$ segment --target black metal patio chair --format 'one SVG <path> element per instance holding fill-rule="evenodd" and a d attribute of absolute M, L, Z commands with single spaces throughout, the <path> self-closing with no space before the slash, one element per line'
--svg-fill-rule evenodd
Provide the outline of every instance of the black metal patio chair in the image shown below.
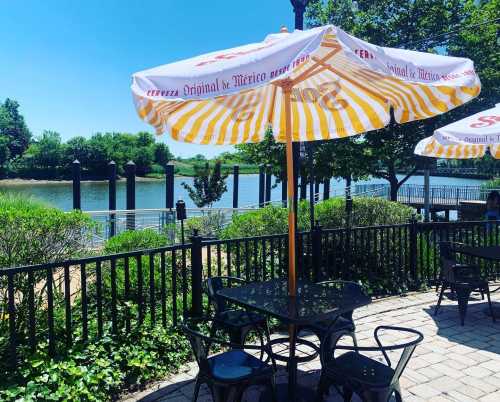
<path fill-rule="evenodd" d="M 374 337 L 378 346 L 368 347 L 334 345 L 330 348 L 327 343 L 322 343 L 320 356 L 322 367 L 321 375 L 316 398 L 318 402 L 323 400 L 323 396 L 333 384 L 346 402 L 350 401 L 354 392 L 365 402 L 387 402 L 394 393 L 397 402 L 402 402 L 399 380 L 416 347 L 423 339 L 423 335 L 418 331 L 406 328 L 387 326 L 379 326 L 374 331 Z M 391 345 L 383 345 L 379 336 L 380 331 L 404 332 L 408 335 L 413 336 L 411 340 Z M 401 350 L 399 361 L 394 368 L 387 352 Z M 386 364 L 365 355 L 362 352 L 380 352 L 384 357 Z M 346 352 L 336 357 L 335 352 L 339 350 Z"/>
<path fill-rule="evenodd" d="M 251 385 L 265 385 L 271 388 L 272 400 L 276 401 L 275 377 L 276 367 L 269 344 L 259 345 L 245 345 L 233 343 L 214 335 L 213 325 L 217 324 L 211 318 L 189 320 L 180 327 L 189 339 L 194 355 L 199 367 L 199 371 L 196 379 L 192 402 L 196 402 L 201 384 L 207 384 L 214 402 L 224 402 L 229 400 L 240 401 L 246 388 Z M 217 354 L 210 354 L 210 350 L 213 345 L 226 350 Z M 253 350 L 260 351 L 260 359 L 247 351 Z M 263 360 L 263 354 L 267 354 L 267 359 Z"/>
<path fill-rule="evenodd" d="M 267 336 L 269 331 L 266 317 L 260 314 L 231 306 L 226 300 L 218 295 L 217 292 L 222 289 L 228 287 L 241 286 L 247 284 L 248 282 L 240 278 L 225 276 L 219 276 L 206 279 L 204 283 L 204 287 L 209 299 L 210 306 L 214 309 L 214 313 L 213 317 L 217 327 L 225 328 L 230 336 L 231 342 L 235 343 L 244 344 L 247 336 L 252 330 L 256 330 L 262 344 L 263 343 L 262 330 Z"/>
<path fill-rule="evenodd" d="M 439 281 L 437 287 L 441 286 L 438 301 L 435 308 L 434 314 L 437 315 L 440 307 L 445 290 L 450 289 L 456 296 L 458 303 L 461 325 L 464 326 L 469 299 L 472 292 L 476 291 L 480 292 L 483 300 L 486 293 L 486 295 L 493 321 L 495 321 L 491 300 L 488 280 L 483 277 L 480 269 L 478 266 L 460 263 L 456 258 L 456 254 L 454 250 L 462 245 L 460 243 L 444 242 L 439 243 L 441 267 Z"/>
<path fill-rule="evenodd" d="M 340 315 L 335 321 L 321 321 L 299 327 L 298 332 L 305 330 L 311 331 L 322 341 L 327 331 L 332 335 L 328 340 L 331 344 L 335 344 L 337 339 L 345 335 L 350 336 L 353 340 L 354 345 L 357 346 L 357 341 L 355 333 L 355 324 L 353 318 L 353 310 Z M 338 280 L 334 280 L 328 281 L 319 282 L 322 286 L 326 286 L 337 289 L 338 289 L 341 294 L 347 293 L 351 295 L 364 295 L 366 294 L 362 286 L 355 282 Z"/>

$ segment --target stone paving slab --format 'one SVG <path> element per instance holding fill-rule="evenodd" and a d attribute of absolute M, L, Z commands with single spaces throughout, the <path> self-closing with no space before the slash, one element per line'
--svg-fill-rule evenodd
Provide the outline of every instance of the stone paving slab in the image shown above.
<path fill-rule="evenodd" d="M 487 305 L 479 297 L 470 301 L 464 328 L 460 325 L 456 301 L 444 299 L 439 315 L 434 317 L 433 311 L 437 298 L 435 292 L 430 291 L 402 297 L 382 299 L 356 311 L 355 318 L 359 345 L 373 345 L 373 329 L 381 324 L 414 328 L 424 333 L 425 339 L 417 348 L 401 379 L 403 399 L 408 402 L 466 402 L 470 401 L 491 402 L 500 402 L 500 320 L 495 324 L 483 311 Z M 179 373 L 157 383 L 150 385 L 146 390 L 133 394 L 125 395 L 120 402 L 190 402 L 194 384 L 193 380 L 198 370 L 196 364 L 191 363 L 184 366 Z M 311 389 L 311 400 L 313 400 L 320 371 L 320 363 L 317 359 L 299 366 L 299 384 Z M 258 387 L 250 387 L 245 393 L 243 401 L 252 402 L 259 400 L 262 389 Z M 211 402 L 212 398 L 207 388 L 202 386 L 198 402 Z M 342 402 L 340 396 L 333 387 L 324 402 Z M 287 378 L 286 373 L 282 367 L 277 373 L 277 383 L 285 385 Z M 500 292 L 492 293 L 492 301 L 500 304 Z M 386 337 L 389 343 L 400 339 Z M 308 335 L 307 339 L 318 342 L 315 337 Z M 352 402 L 360 402 L 359 398 L 355 395 Z"/>

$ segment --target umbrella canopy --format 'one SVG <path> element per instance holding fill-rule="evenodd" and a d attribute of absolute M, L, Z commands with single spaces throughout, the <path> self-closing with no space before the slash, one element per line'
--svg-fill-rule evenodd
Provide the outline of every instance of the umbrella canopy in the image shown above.
<path fill-rule="evenodd" d="M 335 139 L 381 128 L 389 124 L 391 107 L 398 123 L 427 118 L 443 113 L 470 100 L 480 92 L 480 84 L 471 60 L 375 46 L 352 36 L 331 24 L 305 31 L 284 32 L 270 35 L 262 42 L 207 54 L 143 71 L 133 75 L 132 92 L 138 114 L 145 121 L 154 126 L 158 134 L 168 132 L 175 140 L 204 144 L 236 144 L 262 141 L 270 123 L 277 141 L 286 142 L 289 222 L 289 283 L 291 296 L 295 294 L 295 235 L 292 142 Z"/>
<path fill-rule="evenodd" d="M 415 149 L 415 153 L 422 156 L 441 158 L 464 159 L 483 157 L 488 147 L 491 154 L 495 159 L 500 159 L 500 104 L 497 104 L 495 107 L 478 113 L 461 120 L 455 122 L 436 130 L 433 135 L 420 141 Z"/>

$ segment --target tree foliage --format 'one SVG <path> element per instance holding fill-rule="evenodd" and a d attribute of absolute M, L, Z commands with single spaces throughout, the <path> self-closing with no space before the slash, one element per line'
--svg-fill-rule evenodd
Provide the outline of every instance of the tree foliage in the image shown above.
<path fill-rule="evenodd" d="M 197 207 L 201 208 L 207 206 L 211 207 L 213 203 L 220 200 L 224 192 L 228 191 L 225 181 L 227 177 L 227 174 L 221 174 L 221 161 L 216 161 L 214 167 L 210 167 L 208 162 L 201 166 L 195 166 L 195 177 L 193 183 L 193 187 L 183 182 L 182 185 L 188 192 L 190 197 Z"/>
<path fill-rule="evenodd" d="M 31 134 L 24 120 L 24 117 L 20 114 L 18 102 L 7 98 L 2 105 L 0 102 L 0 138 L 8 138 L 9 158 L 13 159 L 21 155 L 27 148 L 31 139 Z"/>
<path fill-rule="evenodd" d="M 436 52 L 472 58 L 476 63 L 476 69 L 481 78 L 489 77 L 497 83 L 492 85 L 487 97 L 491 98 L 496 86 L 496 98 L 498 98 L 498 54 L 496 40 L 497 24 L 487 24 L 479 31 L 467 28 L 471 25 L 480 23 L 498 16 L 498 1 L 494 1 L 497 7 L 480 2 L 460 0 L 400 0 L 392 1 L 382 0 L 360 1 L 354 2 L 350 0 L 313 0 L 308 9 L 308 21 L 310 26 L 321 25 L 331 23 L 342 28 L 355 36 L 375 44 L 392 47 L 397 47 L 427 52 Z M 368 150 L 369 157 L 365 165 L 367 174 L 388 180 L 391 186 L 391 197 L 395 200 L 398 188 L 416 171 L 418 161 L 414 156 L 414 148 L 419 140 L 432 133 L 434 129 L 452 120 L 462 118 L 471 113 L 471 107 L 461 107 L 443 116 L 401 125 L 393 124 L 384 129 L 368 133 L 364 137 L 364 144 Z M 484 102 L 480 98 L 470 103 L 475 109 Z M 404 178 L 399 179 L 396 174 L 402 170 L 408 173 Z M 458 36 L 451 33 L 458 28 L 461 32 Z M 481 57 L 478 57 L 477 48 L 481 48 Z M 484 35 L 486 42 L 481 39 Z"/>

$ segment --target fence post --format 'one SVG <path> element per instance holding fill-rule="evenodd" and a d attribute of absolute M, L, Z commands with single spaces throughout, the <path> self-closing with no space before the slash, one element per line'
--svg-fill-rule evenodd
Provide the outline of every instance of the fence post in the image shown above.
<path fill-rule="evenodd" d="M 418 228 L 418 223 L 414 214 L 409 222 L 409 240 L 410 276 L 412 280 L 414 285 L 416 284 L 417 276 L 417 250 L 418 246 L 417 242 Z"/>
<path fill-rule="evenodd" d="M 312 248 L 313 270 L 313 281 L 317 282 L 323 279 L 323 263 L 322 265 L 323 260 L 322 255 L 323 257 L 322 250 L 322 229 L 317 220 L 312 231 Z"/>
<path fill-rule="evenodd" d="M 234 165 L 233 168 L 233 207 L 234 209 L 238 208 L 239 185 L 239 165 Z"/>
<path fill-rule="evenodd" d="M 165 166 L 165 173 L 166 195 L 166 202 L 165 207 L 168 209 L 173 209 L 174 207 L 174 166 L 171 162 Z"/>
<path fill-rule="evenodd" d="M 127 219 L 127 230 L 135 230 L 135 213 L 128 211 L 135 210 L 135 180 L 136 166 L 133 161 L 129 161 L 126 165 L 125 169 L 126 175 L 126 199 Z"/>
<path fill-rule="evenodd" d="M 270 203 L 271 199 L 271 180 L 272 176 L 271 171 L 271 165 L 267 165 L 266 167 L 265 182 L 265 202 L 266 204 Z"/>
<path fill-rule="evenodd" d="M 287 182 L 286 173 L 282 174 L 281 189 L 281 193 L 282 205 L 285 209 L 287 206 L 287 195 L 288 197 L 287 188 Z"/>
<path fill-rule="evenodd" d="M 319 200 L 320 185 L 320 181 L 319 180 L 315 180 L 314 189 L 314 198 L 315 202 L 318 202 Z"/>
<path fill-rule="evenodd" d="M 300 200 L 305 200 L 307 196 L 307 178 L 305 174 L 300 176 Z"/>
<path fill-rule="evenodd" d="M 330 178 L 326 178 L 324 182 L 323 193 L 323 200 L 325 200 L 329 199 L 330 193 Z"/>
<path fill-rule="evenodd" d="M 264 198 L 265 182 L 265 178 L 264 165 L 259 165 L 259 206 L 261 209 L 264 205 Z"/>
<path fill-rule="evenodd" d="M 199 234 L 196 228 L 192 237 L 190 238 L 191 242 L 191 269 L 192 301 L 191 316 L 196 317 L 200 317 L 203 315 L 202 296 L 202 274 L 203 270 L 202 263 L 202 238 Z"/>
<path fill-rule="evenodd" d="M 109 193 L 108 197 L 109 205 L 108 207 L 110 211 L 116 211 L 116 164 L 113 160 L 108 163 L 108 172 L 109 176 L 108 181 L 108 187 Z M 116 214 L 110 212 L 110 226 L 109 228 L 110 232 L 109 236 L 112 237 L 116 234 Z"/>
<path fill-rule="evenodd" d="M 79 161 L 75 159 L 72 164 L 72 169 L 73 191 L 73 209 L 81 209 L 81 165 Z"/>

